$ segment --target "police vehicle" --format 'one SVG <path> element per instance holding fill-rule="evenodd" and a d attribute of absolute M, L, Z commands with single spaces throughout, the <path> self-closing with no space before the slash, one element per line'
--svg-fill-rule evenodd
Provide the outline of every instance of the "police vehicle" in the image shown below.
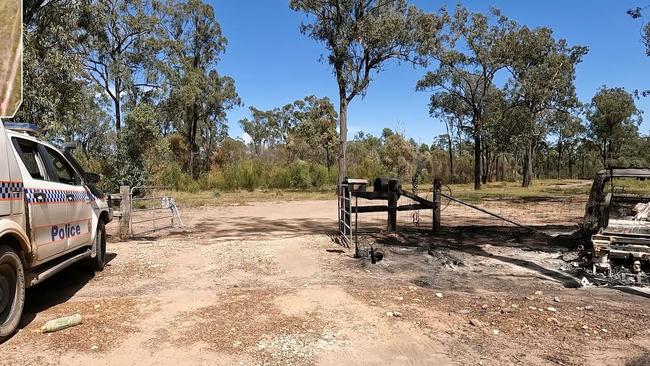
<path fill-rule="evenodd" d="M 95 270 L 101 271 L 105 265 L 106 243 L 105 225 L 112 220 L 112 211 L 104 194 L 93 185 L 99 182 L 99 175 L 86 173 L 67 150 L 63 151 L 30 135 L 34 130 L 33 125 L 0 122 L 0 342 L 8 337 L 15 331 L 22 315 L 26 288 L 37 284 L 74 263 L 84 260 Z"/>

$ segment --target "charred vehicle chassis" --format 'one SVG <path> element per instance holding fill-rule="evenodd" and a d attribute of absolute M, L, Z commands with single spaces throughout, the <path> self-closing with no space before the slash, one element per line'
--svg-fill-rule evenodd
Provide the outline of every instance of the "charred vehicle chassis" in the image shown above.
<path fill-rule="evenodd" d="M 647 283 L 649 278 L 647 274 L 650 270 L 650 189 L 640 191 L 628 192 L 625 186 L 615 186 L 615 180 L 640 181 L 649 181 L 646 185 L 650 187 L 650 169 L 615 169 L 601 170 L 594 179 L 582 224 L 583 231 L 591 236 L 592 250 L 592 269 L 594 273 L 604 273 L 609 276 L 618 277 L 626 282 Z"/>

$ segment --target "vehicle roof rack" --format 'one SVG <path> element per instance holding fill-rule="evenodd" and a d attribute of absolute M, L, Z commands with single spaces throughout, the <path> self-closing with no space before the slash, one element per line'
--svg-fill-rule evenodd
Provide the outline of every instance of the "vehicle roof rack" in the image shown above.
<path fill-rule="evenodd" d="M 36 135 L 40 134 L 40 130 L 37 125 L 32 123 L 18 122 L 6 122 L 2 121 L 5 128 L 13 131 Z"/>

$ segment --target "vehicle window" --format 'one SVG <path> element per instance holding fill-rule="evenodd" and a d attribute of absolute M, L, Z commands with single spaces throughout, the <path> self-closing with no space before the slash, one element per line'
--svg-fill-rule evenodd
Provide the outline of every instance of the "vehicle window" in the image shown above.
<path fill-rule="evenodd" d="M 26 140 L 13 138 L 13 141 L 18 151 L 22 161 L 33 179 L 45 180 L 47 176 L 42 157 L 41 157 L 36 143 Z"/>
<path fill-rule="evenodd" d="M 78 184 L 79 181 L 75 172 L 73 168 L 69 164 L 59 153 L 54 150 L 50 148 L 46 147 L 46 150 L 51 159 L 54 170 L 54 174 L 58 177 L 59 182 L 72 185 Z"/>

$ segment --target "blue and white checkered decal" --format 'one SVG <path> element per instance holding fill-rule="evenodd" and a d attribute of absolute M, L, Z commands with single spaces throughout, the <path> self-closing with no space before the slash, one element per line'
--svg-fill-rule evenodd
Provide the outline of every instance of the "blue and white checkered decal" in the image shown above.
<path fill-rule="evenodd" d="M 19 200 L 22 198 L 23 184 L 22 182 L 0 182 L 0 200 Z"/>
<path fill-rule="evenodd" d="M 62 190 L 42 189 L 38 188 L 36 189 L 30 188 L 25 189 L 27 202 L 30 203 L 37 203 L 41 204 L 46 203 L 54 203 L 77 202 L 82 202 L 95 200 L 95 197 L 91 194 L 84 191 L 66 191 Z M 34 192 L 39 192 L 45 195 L 45 200 L 37 200 L 34 196 Z M 66 196 L 72 193 L 73 199 L 69 201 Z"/>

